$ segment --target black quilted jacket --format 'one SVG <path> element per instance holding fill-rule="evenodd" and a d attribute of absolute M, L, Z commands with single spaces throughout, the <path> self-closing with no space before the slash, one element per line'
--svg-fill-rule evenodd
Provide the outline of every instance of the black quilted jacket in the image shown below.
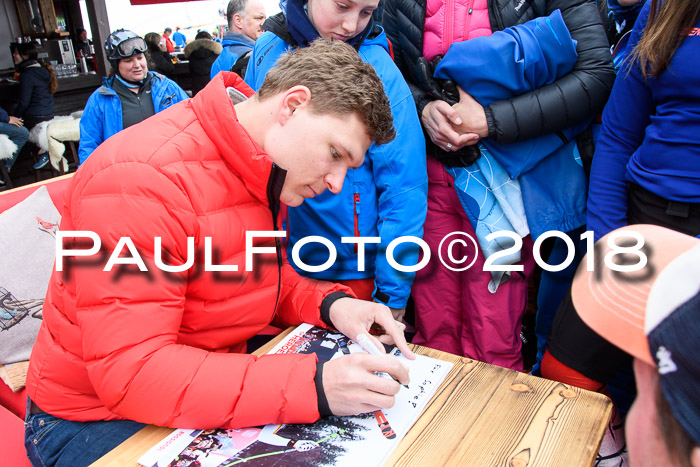
<path fill-rule="evenodd" d="M 611 91 L 615 75 L 607 39 L 597 7 L 592 0 L 488 0 L 489 18 L 493 32 L 542 16 L 546 16 L 559 8 L 573 38 L 577 41 L 578 59 L 572 71 L 551 84 L 516 97 L 492 103 L 485 110 L 489 128 L 489 138 L 501 143 L 523 140 L 565 129 L 601 112 Z M 416 65 L 418 58 L 422 56 L 423 44 L 422 39 L 425 16 L 426 0 L 384 0 L 382 24 L 392 44 L 396 63 L 410 85 L 420 114 L 427 103 L 433 99 L 418 84 Z"/>

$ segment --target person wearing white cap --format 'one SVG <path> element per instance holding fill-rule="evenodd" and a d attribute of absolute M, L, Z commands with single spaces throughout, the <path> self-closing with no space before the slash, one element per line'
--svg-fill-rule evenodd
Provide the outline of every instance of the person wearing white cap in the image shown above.
<path fill-rule="evenodd" d="M 662 227 L 649 225 L 635 225 L 621 228 L 603 237 L 583 260 L 576 274 L 572 288 L 572 301 L 581 319 L 598 334 L 634 357 L 634 370 L 638 393 L 626 421 L 626 435 L 630 466 L 634 467 L 646 465 L 661 465 L 700 466 L 700 297 L 700 239 Z M 624 238 L 635 237 L 644 241 L 638 248 L 616 248 L 614 236 L 620 236 L 616 244 L 621 245 Z M 595 258 L 589 266 L 586 258 L 595 253 Z"/>

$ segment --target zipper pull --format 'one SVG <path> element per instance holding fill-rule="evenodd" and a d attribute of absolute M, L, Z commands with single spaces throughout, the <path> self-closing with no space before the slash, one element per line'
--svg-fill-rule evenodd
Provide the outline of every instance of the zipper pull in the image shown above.
<path fill-rule="evenodd" d="M 360 199 L 359 188 L 355 186 L 355 191 L 353 195 L 354 213 L 354 237 L 360 237 L 359 225 L 360 203 Z M 354 245 L 354 253 L 357 254 L 358 252 L 358 245 L 356 242 Z"/>
<path fill-rule="evenodd" d="M 471 15 L 473 11 L 473 9 L 471 6 L 468 11 L 468 15 L 469 14 Z"/>

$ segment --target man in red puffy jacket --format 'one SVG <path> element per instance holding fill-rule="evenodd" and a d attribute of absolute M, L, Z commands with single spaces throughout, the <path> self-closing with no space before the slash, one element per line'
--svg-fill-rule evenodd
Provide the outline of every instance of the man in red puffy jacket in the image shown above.
<path fill-rule="evenodd" d="M 376 323 L 387 332 L 380 340 L 393 341 L 411 358 L 399 325 L 385 306 L 353 299 L 345 286 L 302 278 L 284 261 L 278 230 L 280 205 L 296 206 L 327 189 L 339 193 L 347 169 L 360 166 L 370 143 L 384 144 L 394 138 L 392 114 L 380 79 L 349 45 L 321 41 L 283 57 L 256 94 L 234 73 L 221 73 L 197 95 L 111 137 L 98 148 L 76 174 L 65 195 L 61 228 L 64 253 L 91 247 L 78 235 L 89 235 L 102 253 L 74 259 L 58 256 L 43 310 L 44 320 L 32 354 L 27 383 L 29 399 L 25 445 L 35 465 L 88 465 L 148 423 L 171 427 L 234 428 L 272 423 L 310 423 L 325 414 L 349 415 L 391 407 L 400 383 L 374 375 L 376 371 L 389 373 L 402 383 L 408 383 L 408 371 L 392 356 L 351 355 L 318 365 L 315 355 L 272 355 L 260 357 L 244 354 L 245 342 L 272 322 L 284 326 L 305 322 L 334 327 L 353 339 Z"/>

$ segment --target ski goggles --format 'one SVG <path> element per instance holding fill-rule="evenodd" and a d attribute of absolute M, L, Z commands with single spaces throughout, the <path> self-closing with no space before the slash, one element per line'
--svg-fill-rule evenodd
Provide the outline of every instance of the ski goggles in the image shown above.
<path fill-rule="evenodd" d="M 146 52 L 147 48 L 146 42 L 143 38 L 139 37 L 134 37 L 121 42 L 117 47 L 117 51 L 120 58 L 125 58 L 130 57 L 136 54 Z"/>

